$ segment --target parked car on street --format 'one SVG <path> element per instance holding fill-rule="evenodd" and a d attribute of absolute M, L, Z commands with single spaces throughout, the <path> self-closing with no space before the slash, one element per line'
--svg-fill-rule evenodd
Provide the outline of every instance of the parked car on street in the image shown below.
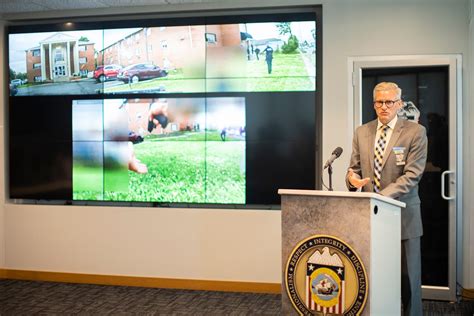
<path fill-rule="evenodd" d="M 17 85 L 10 83 L 9 87 L 10 89 L 10 96 L 15 96 L 18 92 L 18 90 Z"/>
<path fill-rule="evenodd" d="M 98 66 L 94 72 L 93 78 L 97 80 L 99 82 L 103 82 L 107 80 L 113 80 L 117 79 L 117 77 L 122 68 L 120 65 L 112 64 L 108 65 L 106 65 Z"/>
<path fill-rule="evenodd" d="M 137 63 L 139 64 L 134 64 L 124 68 L 118 75 L 118 79 L 126 83 L 136 83 L 140 81 L 155 78 L 164 77 L 168 75 L 167 71 L 164 70 L 157 66 L 150 63 Z"/>
<path fill-rule="evenodd" d="M 23 81 L 20 79 L 14 79 L 10 81 L 11 85 L 18 86 L 23 84 Z"/>

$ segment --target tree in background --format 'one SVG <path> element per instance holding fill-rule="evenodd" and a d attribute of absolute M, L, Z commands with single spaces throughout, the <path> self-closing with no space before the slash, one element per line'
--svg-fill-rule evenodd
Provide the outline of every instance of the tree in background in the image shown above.
<path fill-rule="evenodd" d="M 299 46 L 299 42 L 296 36 L 292 34 L 291 27 L 291 22 L 281 22 L 276 24 L 276 26 L 278 30 L 280 35 L 289 35 L 288 41 L 284 44 L 282 45 L 281 50 L 283 54 L 287 54 L 296 53 Z"/>
<path fill-rule="evenodd" d="M 292 35 L 291 26 L 291 22 L 279 22 L 281 23 L 277 23 L 276 26 L 278 30 L 280 35 L 284 35 L 289 34 L 290 36 Z"/>
<path fill-rule="evenodd" d="M 14 78 L 23 80 L 27 79 L 27 73 L 22 73 L 18 72 L 20 73 L 16 73 L 16 77 Z"/>

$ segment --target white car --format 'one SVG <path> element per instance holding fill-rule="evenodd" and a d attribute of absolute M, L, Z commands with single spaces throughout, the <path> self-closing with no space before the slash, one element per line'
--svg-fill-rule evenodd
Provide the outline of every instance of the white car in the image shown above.
<path fill-rule="evenodd" d="M 15 86 L 18 86 L 23 84 L 23 81 L 20 79 L 13 79 L 12 81 L 11 79 L 11 84 Z"/>

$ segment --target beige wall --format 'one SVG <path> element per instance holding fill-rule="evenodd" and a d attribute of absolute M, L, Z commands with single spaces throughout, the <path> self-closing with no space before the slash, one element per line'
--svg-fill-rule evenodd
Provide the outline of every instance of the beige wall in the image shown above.
<path fill-rule="evenodd" d="M 153 208 L 79 207 L 13 205 L 5 204 L 5 251 L 4 268 L 91 273 L 156 276 L 160 277 L 267 282 L 280 282 L 280 215 L 278 211 L 220 210 Z M 463 54 L 464 146 L 464 191 L 463 274 L 461 282 L 464 287 L 474 288 L 474 272 L 469 267 L 474 265 L 474 254 L 470 247 L 474 242 L 469 230 L 474 229 L 472 190 L 471 180 L 474 161 L 469 154 L 474 145 L 472 130 L 466 123 L 472 120 L 473 113 L 468 109 L 473 98 L 469 93 L 468 79 L 473 75 L 473 66 L 469 67 L 469 49 L 473 44 L 468 32 L 474 28 L 469 26 L 469 0 L 400 0 L 396 2 L 392 0 L 323 0 L 323 159 L 327 158 L 335 147 L 340 146 L 345 150 L 341 158 L 335 162 L 335 189 L 344 190 L 343 175 L 349 160 L 352 134 L 352 111 L 348 107 L 350 77 L 348 73 L 348 58 L 358 56 L 435 54 Z M 191 10 L 221 8 L 251 8 L 257 6 L 253 1 L 217 2 L 166 7 L 172 10 Z M 258 6 L 289 5 L 284 1 L 259 1 Z M 108 9 L 111 14 L 117 11 L 135 13 L 141 9 Z M 290 4 L 317 4 L 321 1 L 297 1 Z M 82 10 L 76 15 L 87 15 Z M 155 12 L 162 10 L 157 6 Z"/>
<path fill-rule="evenodd" d="M 279 282 L 280 256 L 280 214 L 276 211 L 197 210 L 164 208 L 77 207 L 65 206 L 42 206 L 8 205 L 6 213 L 7 258 L 5 268 L 17 269 L 84 273 L 114 275 L 124 275 L 186 279 L 273 282 Z"/>

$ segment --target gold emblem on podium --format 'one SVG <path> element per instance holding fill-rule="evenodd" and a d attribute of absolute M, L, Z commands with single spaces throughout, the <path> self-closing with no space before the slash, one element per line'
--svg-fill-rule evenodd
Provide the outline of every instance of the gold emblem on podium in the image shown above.
<path fill-rule="evenodd" d="M 366 302 L 368 290 L 368 284 L 366 272 L 363 264 L 359 257 L 351 247 L 341 240 L 331 236 L 323 235 L 314 235 L 300 242 L 292 251 L 287 262 L 285 273 L 285 279 L 288 296 L 294 307 L 301 315 L 358 315 L 362 312 Z"/>

